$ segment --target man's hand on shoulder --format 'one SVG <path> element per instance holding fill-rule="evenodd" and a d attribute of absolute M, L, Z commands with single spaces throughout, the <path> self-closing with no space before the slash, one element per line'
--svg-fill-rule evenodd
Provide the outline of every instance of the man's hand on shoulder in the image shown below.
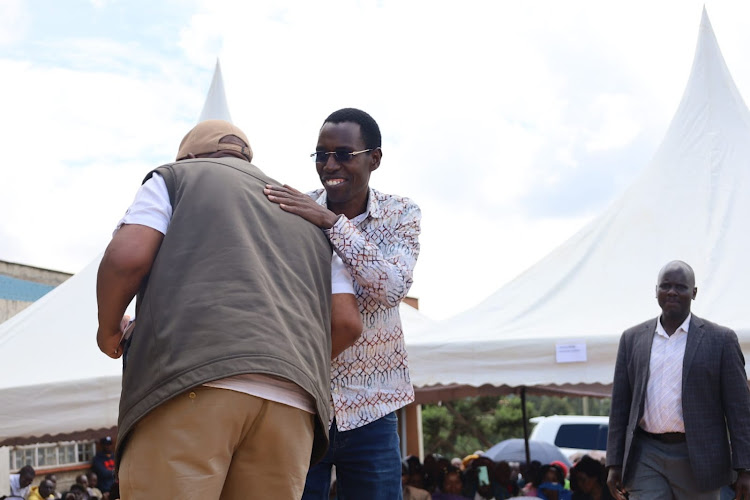
<path fill-rule="evenodd" d="M 323 229 L 330 229 L 335 223 L 339 216 L 318 203 L 308 196 L 287 185 L 279 186 L 266 185 L 264 193 L 270 201 L 279 205 L 283 210 L 299 216 L 311 223 Z"/>
<path fill-rule="evenodd" d="M 626 500 L 622 486 L 622 469 L 619 467 L 610 467 L 608 473 L 607 484 L 609 489 L 612 496 L 615 500 Z"/>

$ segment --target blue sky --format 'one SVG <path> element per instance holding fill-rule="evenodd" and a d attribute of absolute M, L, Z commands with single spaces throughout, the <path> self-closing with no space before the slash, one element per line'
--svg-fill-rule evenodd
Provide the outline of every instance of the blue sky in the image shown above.
<path fill-rule="evenodd" d="M 319 187 L 310 158 L 322 118 L 346 105 L 363 108 L 378 120 L 384 136 L 384 161 L 370 182 L 378 189 L 414 198 L 424 211 L 422 249 L 412 290 L 424 312 L 435 318 L 447 317 L 475 304 L 559 245 L 619 197 L 650 160 L 667 128 L 687 82 L 703 1 L 559 2 L 482 2 L 257 0 L 252 2 L 155 0 L 151 1 L 100 0 L 75 2 L 0 0 L 1 138 L 5 159 L 0 169 L 0 215 L 0 248 L 0 259 L 75 272 L 101 252 L 144 175 L 154 166 L 171 160 L 181 137 L 198 120 L 216 60 L 220 56 L 232 118 L 250 137 L 257 165 L 273 176 L 302 190 Z M 741 93 L 750 92 L 750 66 L 747 62 L 749 9 L 742 1 L 707 1 L 707 7 L 722 50 Z"/>

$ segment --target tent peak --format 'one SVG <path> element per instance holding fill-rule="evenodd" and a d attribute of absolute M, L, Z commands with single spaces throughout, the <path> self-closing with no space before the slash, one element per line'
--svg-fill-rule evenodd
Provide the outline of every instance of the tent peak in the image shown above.
<path fill-rule="evenodd" d="M 232 122 L 226 97 L 219 58 L 217 57 L 215 68 L 211 83 L 203 109 L 200 115 L 199 122 L 211 119 L 218 119 Z"/>
<path fill-rule="evenodd" d="M 700 30 L 708 30 L 712 32 L 713 32 L 712 26 L 707 11 L 705 4 L 704 5 L 702 11 L 700 26 Z"/>
<path fill-rule="evenodd" d="M 700 105 L 710 111 L 710 117 L 720 116 L 719 110 L 734 114 L 742 115 L 743 121 L 747 120 L 748 110 L 737 88 L 723 56 L 704 4 L 699 31 L 690 74 L 677 115 L 681 115 L 685 107 L 695 109 Z M 680 120 L 684 120 L 684 116 L 675 116 Z"/>

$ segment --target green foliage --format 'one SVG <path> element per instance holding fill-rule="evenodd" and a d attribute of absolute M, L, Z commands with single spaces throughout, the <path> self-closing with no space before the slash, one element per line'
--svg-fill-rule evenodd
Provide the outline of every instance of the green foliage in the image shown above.
<path fill-rule="evenodd" d="M 574 408 L 575 405 L 571 404 L 568 397 L 557 398 L 549 397 L 543 397 L 539 407 L 540 411 L 540 415 L 563 415 L 582 414 L 582 408 Z"/>
<path fill-rule="evenodd" d="M 475 397 L 422 406 L 422 422 L 425 452 L 439 454 L 449 458 L 456 457 L 463 457 L 478 450 L 486 450 L 495 444 L 508 438 L 523 438 L 523 424 L 520 397 L 515 395 L 500 397 Z M 527 417 L 531 418 L 535 416 L 583 414 L 584 403 L 582 398 L 568 397 L 529 396 L 526 401 Z M 588 415 L 608 415 L 611 403 L 610 399 L 598 399 L 588 398 Z M 534 424 L 528 423 L 530 433 Z"/>

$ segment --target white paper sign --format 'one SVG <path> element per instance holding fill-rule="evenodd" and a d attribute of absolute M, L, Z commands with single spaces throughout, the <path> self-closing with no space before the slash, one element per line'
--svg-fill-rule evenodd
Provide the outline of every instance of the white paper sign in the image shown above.
<path fill-rule="evenodd" d="M 587 354 L 586 343 L 583 341 L 570 341 L 566 342 L 560 342 L 556 343 L 556 363 L 562 363 L 587 362 Z"/>

